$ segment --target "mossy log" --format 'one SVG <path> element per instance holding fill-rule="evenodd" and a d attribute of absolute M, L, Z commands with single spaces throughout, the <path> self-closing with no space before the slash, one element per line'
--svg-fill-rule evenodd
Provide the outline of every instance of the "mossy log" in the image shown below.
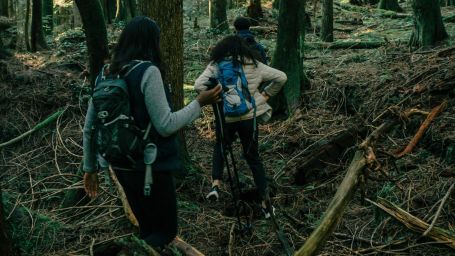
<path fill-rule="evenodd" d="M 305 44 L 305 48 L 314 49 L 372 49 L 379 48 L 387 44 L 386 43 L 385 41 L 337 41 L 333 43 L 320 42 L 316 42 L 310 43 Z"/>

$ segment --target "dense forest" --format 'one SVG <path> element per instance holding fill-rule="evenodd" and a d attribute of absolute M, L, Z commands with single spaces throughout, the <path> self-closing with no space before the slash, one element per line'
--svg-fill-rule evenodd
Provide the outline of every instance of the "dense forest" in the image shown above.
<path fill-rule="evenodd" d="M 33 255 L 352 255 L 455 255 L 455 0 L 445 0 L 129 0 L 0 0 L 0 256 Z M 259 124 L 259 152 L 265 167 L 272 205 L 277 209 L 270 219 L 263 218 L 256 184 L 237 140 L 232 144 L 232 155 L 236 163 L 234 183 L 221 184 L 219 201 L 206 200 L 206 194 L 211 188 L 212 152 L 215 141 L 215 120 L 213 107 L 202 107 L 201 117 L 176 134 L 185 172 L 175 176 L 179 228 L 177 238 L 162 251 L 152 247 L 138 237 L 138 223 L 128 203 L 124 191 L 112 169 L 99 172 L 100 188 L 97 198 L 90 198 L 84 190 L 83 171 L 83 131 L 86 112 L 96 84 L 96 78 L 105 63 L 109 63 L 121 32 L 135 16 L 149 16 L 160 26 L 160 45 L 163 63 L 164 84 L 169 86 L 175 112 L 199 97 L 193 85 L 208 63 L 211 51 L 220 39 L 235 33 L 234 20 L 240 16 L 249 17 L 250 29 L 257 42 L 264 46 L 268 65 L 285 73 L 288 79 L 279 94 L 269 99 L 274 113 L 269 122 Z"/>

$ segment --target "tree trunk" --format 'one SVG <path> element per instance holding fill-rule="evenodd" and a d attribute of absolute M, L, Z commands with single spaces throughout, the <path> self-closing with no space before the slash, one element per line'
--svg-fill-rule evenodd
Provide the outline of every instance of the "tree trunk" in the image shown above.
<path fill-rule="evenodd" d="M 109 58 L 108 48 L 107 33 L 103 12 L 99 0 L 75 0 L 77 6 L 80 13 L 86 38 L 87 45 L 89 56 L 90 72 L 92 89 L 93 88 L 96 77 L 104 64 L 105 60 Z"/>
<path fill-rule="evenodd" d="M 26 0 L 26 9 L 25 14 L 24 33 L 24 38 L 27 52 L 31 50 L 30 43 L 30 39 L 29 35 L 30 29 L 30 18 L 31 4 L 30 0 Z"/>
<path fill-rule="evenodd" d="M 381 0 L 379 3 L 378 8 L 381 9 L 394 11 L 398 12 L 402 12 L 403 10 L 399 5 L 398 0 Z"/>
<path fill-rule="evenodd" d="M 141 0 L 139 3 L 139 9 L 141 14 L 148 16 L 155 20 L 161 28 L 160 42 L 161 52 L 163 56 L 164 66 L 165 71 L 164 82 L 166 85 L 170 85 L 172 95 L 173 111 L 184 108 L 183 72 L 183 0 L 169 0 L 165 1 L 157 0 Z M 179 131 L 180 151 L 182 159 L 185 164 L 189 163 L 189 158 L 186 146 L 186 143 L 183 130 Z"/>
<path fill-rule="evenodd" d="M 250 0 L 250 3 L 248 7 L 247 6 L 247 11 L 248 17 L 250 17 L 253 21 L 253 25 L 258 25 L 258 20 L 262 19 L 263 17 L 263 12 L 261 2 L 261 0 Z"/>
<path fill-rule="evenodd" d="M 428 0 L 412 0 L 412 6 L 414 14 L 414 27 L 413 32 L 410 39 L 410 45 L 417 47 L 426 47 L 434 45 L 438 42 L 443 40 L 447 38 L 448 36 L 442 20 L 441 10 L 438 1 Z"/>
<path fill-rule="evenodd" d="M 133 0 L 126 0 L 127 2 L 127 3 L 131 17 L 135 17 L 136 15 L 136 2 Z"/>
<path fill-rule="evenodd" d="M 0 0 L 0 16 L 10 17 L 9 12 L 9 1 L 7 0 Z"/>
<path fill-rule="evenodd" d="M 229 29 L 229 25 L 227 19 L 227 13 L 226 9 L 227 5 L 227 0 L 209 0 L 209 10 L 210 24 L 210 28 L 215 29 L 220 31 L 224 31 Z"/>
<path fill-rule="evenodd" d="M 51 35 L 54 27 L 53 16 L 53 0 L 43 0 L 43 19 L 44 31 L 47 35 Z"/>
<path fill-rule="evenodd" d="M 304 81 L 303 68 L 303 55 L 304 23 L 304 19 L 302 13 L 305 13 L 305 1 L 285 0 L 280 0 L 280 7 L 278 21 L 278 32 L 276 48 L 272 61 L 272 66 L 286 73 L 289 78 L 281 93 L 276 96 L 271 102 L 276 113 L 284 112 L 286 109 L 290 115 L 300 104 L 301 89 Z"/>
<path fill-rule="evenodd" d="M 322 3 L 322 11 L 323 13 L 322 18 L 321 39 L 326 42 L 333 42 L 334 38 L 333 31 L 333 0 L 323 0 Z"/>
<path fill-rule="evenodd" d="M 118 21 L 126 20 L 127 14 L 127 10 L 125 4 L 126 4 L 124 0 L 116 0 L 116 12 L 115 19 L 118 23 Z"/>
<path fill-rule="evenodd" d="M 34 52 L 45 49 L 48 49 L 47 43 L 46 43 L 43 30 L 42 8 L 42 0 L 33 0 L 32 16 L 31 33 L 31 51 Z"/>
<path fill-rule="evenodd" d="M 277 9 L 279 9 L 280 1 L 281 0 L 274 0 L 272 6 L 272 8 Z"/>
<path fill-rule="evenodd" d="M 444 7 L 447 6 L 451 6 L 455 5 L 455 0 L 440 0 L 440 6 Z"/>
<path fill-rule="evenodd" d="M 0 188 L 0 256 L 9 256 L 14 255 L 13 251 L 13 247 L 8 235 L 5 217 L 4 214 L 4 209 L 3 204 L 1 186 Z"/>

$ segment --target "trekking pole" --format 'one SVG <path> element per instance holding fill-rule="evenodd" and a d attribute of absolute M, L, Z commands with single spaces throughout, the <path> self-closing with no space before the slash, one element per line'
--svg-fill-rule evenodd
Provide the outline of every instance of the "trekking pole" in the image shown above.
<path fill-rule="evenodd" d="M 225 137 L 224 124 L 224 115 L 222 102 L 218 103 L 212 104 L 213 111 L 218 122 L 217 124 L 220 130 L 219 138 L 221 142 L 221 152 L 224 162 L 225 162 L 228 175 L 228 179 L 230 186 L 238 224 L 239 231 L 252 228 L 248 220 L 247 224 L 243 227 L 240 216 L 239 201 L 240 190 L 238 172 L 235 163 L 231 145 L 227 145 Z M 228 154 L 230 154 L 234 170 L 234 173 L 237 184 L 237 191 L 235 191 L 235 187 L 234 182 L 229 164 L 229 159 Z M 210 78 L 206 85 L 209 89 L 213 89 L 219 82 L 214 78 Z"/>
<path fill-rule="evenodd" d="M 292 256 L 293 254 L 291 247 L 286 239 L 282 229 L 281 229 L 280 225 L 278 225 L 277 221 L 273 212 L 273 209 L 271 203 L 270 197 L 268 191 L 266 191 L 265 196 L 265 200 L 267 209 L 271 214 L 272 212 L 270 220 L 277 236 L 284 249 L 287 256 Z"/>

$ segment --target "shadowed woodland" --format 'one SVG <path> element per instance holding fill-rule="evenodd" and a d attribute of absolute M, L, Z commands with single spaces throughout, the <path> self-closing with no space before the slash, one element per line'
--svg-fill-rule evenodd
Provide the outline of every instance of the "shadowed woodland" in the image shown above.
<path fill-rule="evenodd" d="M 197 97 L 192 85 L 208 63 L 210 50 L 221 38 L 234 33 L 233 22 L 237 16 L 250 16 L 256 40 L 265 46 L 269 65 L 285 72 L 288 79 L 281 93 L 271 99 L 274 112 L 272 121 L 260 125 L 259 150 L 265 166 L 276 216 L 269 221 L 263 218 L 253 180 L 238 143 L 234 143 L 234 155 L 239 166 L 240 184 L 240 213 L 242 222 L 251 224 L 251 232 L 240 232 L 229 183 L 222 185 L 220 201 L 210 202 L 204 197 L 211 186 L 212 151 L 215 138 L 213 108 L 204 107 L 200 118 L 178 134 L 187 173 L 176 176 L 179 232 L 178 237 L 166 250 L 171 255 L 455 255 L 455 9 L 455 0 L 165 0 L 0 0 L 0 256 L 29 255 L 160 255 L 137 236 L 137 224 L 113 172 L 101 173 L 101 191 L 98 197 L 91 199 L 84 192 L 82 177 L 82 133 L 87 106 L 97 74 L 108 60 L 121 31 L 131 18 L 144 14 L 156 20 L 161 28 L 161 44 L 166 74 L 165 82 L 171 86 L 174 109 L 180 109 Z"/>

